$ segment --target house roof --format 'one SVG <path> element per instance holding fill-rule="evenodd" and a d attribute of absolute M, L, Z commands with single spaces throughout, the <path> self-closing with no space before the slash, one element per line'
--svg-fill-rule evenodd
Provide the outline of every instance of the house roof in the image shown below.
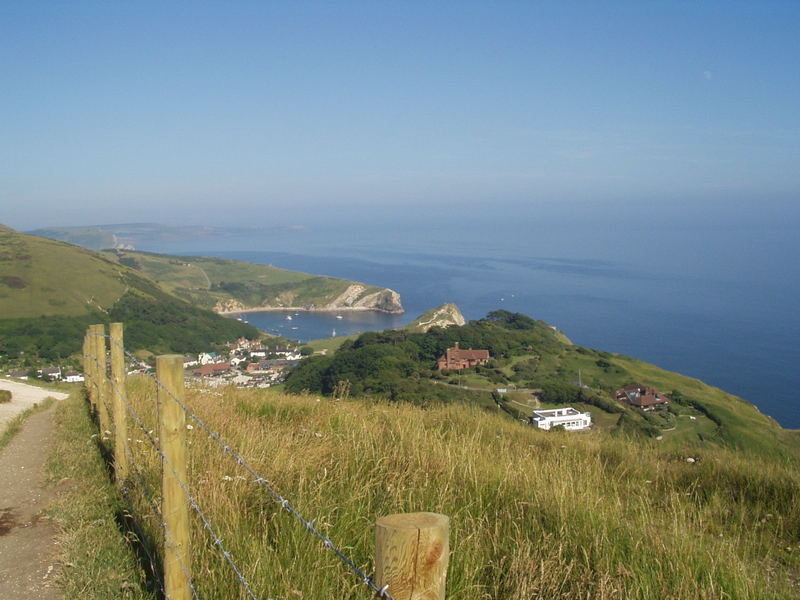
<path fill-rule="evenodd" d="M 206 376 L 207 375 L 212 375 L 216 373 L 228 370 L 230 367 L 230 363 L 210 363 L 203 366 L 193 371 L 194 375 Z"/>
<path fill-rule="evenodd" d="M 448 348 L 446 352 L 446 358 L 449 360 L 488 360 L 490 357 L 488 350 L 474 350 L 470 349 L 466 350 L 459 348 L 459 344 L 457 342 L 453 348 Z"/>

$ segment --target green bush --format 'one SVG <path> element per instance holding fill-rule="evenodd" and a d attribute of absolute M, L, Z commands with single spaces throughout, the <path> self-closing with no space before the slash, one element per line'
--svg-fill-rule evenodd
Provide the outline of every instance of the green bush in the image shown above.
<path fill-rule="evenodd" d="M 10 391 L 6 390 L 0 390 L 0 403 L 6 403 L 10 402 L 12 398 L 12 394 Z"/>

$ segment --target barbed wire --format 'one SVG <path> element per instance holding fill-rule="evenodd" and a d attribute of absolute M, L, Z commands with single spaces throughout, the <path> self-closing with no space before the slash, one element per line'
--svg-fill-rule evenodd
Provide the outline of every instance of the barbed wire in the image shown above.
<path fill-rule="evenodd" d="M 380 587 L 348 557 L 323 533 L 317 529 L 314 523 L 316 519 L 308 520 L 279 492 L 246 461 L 243 456 L 231 447 L 160 380 L 156 374 L 151 375 L 157 386 L 163 389 L 167 395 L 177 403 L 185 413 L 205 431 L 211 439 L 221 447 L 223 451 L 231 457 L 254 478 L 254 482 L 272 495 L 280 506 L 299 521 L 309 533 L 315 536 L 349 568 L 363 583 L 374 591 L 378 597 L 388 600 L 395 600 L 388 590 L 388 585 Z M 228 561 L 252 600 L 256 600 L 248 583 L 222 545 L 222 539 L 216 534 L 187 488 L 144 427 L 140 425 L 156 450 L 172 471 L 195 511 L 200 517 L 204 527 L 213 538 Z M 105 337 L 122 350 L 125 356 L 135 364 L 142 362 L 126 350 L 123 345 L 106 334 L 89 333 L 92 335 Z"/>
<path fill-rule="evenodd" d="M 169 600 L 169 596 L 166 591 L 163 580 L 154 557 L 155 551 L 151 549 L 146 534 L 142 529 L 135 515 L 136 513 L 126 485 L 121 486 L 121 492 L 125 500 L 128 507 L 128 511 L 139 542 L 148 558 L 150 565 L 150 570 L 157 582 L 164 597 Z M 142 483 L 145 482 L 139 473 Z"/>
<path fill-rule="evenodd" d="M 253 469 L 238 452 L 233 449 L 197 415 L 184 403 L 178 398 L 156 377 L 156 384 L 164 390 L 184 411 L 194 421 L 208 434 L 210 438 L 214 441 L 242 467 L 252 475 L 256 483 L 273 495 L 280 506 L 295 517 L 312 534 L 321 540 L 324 546 L 330 550 L 354 572 L 364 584 L 371 588 L 379 597 L 389 600 L 394 600 L 393 596 L 388 592 L 388 586 L 380 587 L 375 584 L 373 579 L 368 576 L 325 535 L 316 528 L 313 520 L 307 520 L 292 505 L 287 498 L 282 495 L 264 478 Z"/>
<path fill-rule="evenodd" d="M 164 520 L 160 509 L 154 499 L 151 487 L 146 482 L 139 470 L 134 467 L 133 471 L 135 472 L 140 483 L 146 499 L 157 516 L 166 539 L 170 538 L 173 543 L 172 551 L 177 558 L 191 592 L 195 600 L 202 600 L 196 590 L 189 570 L 174 544 L 175 539 Z M 119 390 L 113 379 L 109 379 L 112 388 L 122 392 L 120 396 L 125 404 L 127 410 L 134 419 L 135 423 L 142 431 L 154 450 L 165 460 L 166 457 L 162 454 L 158 443 L 144 424 L 143 420 L 128 401 L 124 390 Z M 152 558 L 145 535 L 135 518 L 132 518 L 134 526 L 151 564 L 151 568 L 158 581 L 163 594 L 169 600 L 169 595 L 166 591 L 162 580 Z M 135 459 L 126 443 L 125 448 L 129 461 L 129 467 L 136 464 Z M 132 509 L 125 485 L 123 483 L 122 492 L 128 502 L 129 508 Z M 133 513 L 131 509 L 131 517 Z"/>
<path fill-rule="evenodd" d="M 195 498 L 178 474 L 172 464 L 168 459 L 145 426 L 141 418 L 127 399 L 123 397 L 129 411 L 155 450 L 161 458 L 162 464 L 167 465 L 189 501 L 191 507 L 199 517 L 205 529 L 212 538 L 213 544 L 217 546 L 246 591 L 251 600 L 258 600 L 252 591 L 251 586 L 232 557 L 230 553 L 225 547 L 222 539 L 216 532 L 208 519 L 200 508 Z M 194 587 L 189 579 L 190 587 Z M 166 532 L 166 525 L 162 522 Z"/>
<path fill-rule="evenodd" d="M 161 527 L 164 532 L 165 538 L 169 538 L 173 544 L 171 548 L 178 561 L 185 578 L 195 600 L 201 600 L 201 599 L 194 585 L 190 571 L 185 562 L 182 555 L 178 552 L 174 537 L 163 518 L 163 514 L 159 505 L 155 500 L 152 488 L 147 482 L 139 469 L 135 467 L 136 462 L 128 446 L 126 445 L 126 451 L 129 458 L 129 472 L 133 471 L 136 475 L 147 502 L 158 519 Z M 141 423 L 136 424 L 149 437 L 147 430 L 143 427 Z M 162 590 L 167 597 L 168 595 L 164 589 L 162 584 Z M 127 482 L 123 482 L 123 493 Z M 168 547 L 165 542 L 165 549 Z M 158 450 L 157 445 L 154 449 Z"/>

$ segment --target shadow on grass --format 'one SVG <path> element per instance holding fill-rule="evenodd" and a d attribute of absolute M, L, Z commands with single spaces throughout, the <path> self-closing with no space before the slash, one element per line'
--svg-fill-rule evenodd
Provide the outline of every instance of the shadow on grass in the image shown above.
<path fill-rule="evenodd" d="M 163 568 L 156 549 L 156 544 L 154 540 L 149 540 L 147 535 L 141 526 L 133 509 L 133 505 L 125 490 L 128 482 L 123 482 L 118 486 L 114 486 L 127 507 L 115 511 L 114 517 L 117 527 L 131 546 L 137 561 L 145 576 L 146 591 L 158 599 L 162 600 L 166 597 L 163 584 L 164 579 Z M 98 413 L 91 404 L 87 395 L 85 395 L 85 408 L 90 419 L 99 433 L 94 439 L 95 447 L 102 457 L 107 476 L 110 482 L 117 484 L 114 462 L 114 455 L 111 443 L 104 440 L 105 435 L 100 426 Z"/>

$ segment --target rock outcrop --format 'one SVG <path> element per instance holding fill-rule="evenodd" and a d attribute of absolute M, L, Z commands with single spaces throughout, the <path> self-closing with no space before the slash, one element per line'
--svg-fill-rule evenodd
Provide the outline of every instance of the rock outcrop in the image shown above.
<path fill-rule="evenodd" d="M 386 288 L 367 294 L 368 288 L 360 284 L 351 284 L 346 290 L 330 303 L 321 309 L 333 311 L 345 309 L 354 310 L 371 310 L 395 314 L 399 314 L 404 312 L 399 295 L 396 291 Z"/>
<path fill-rule="evenodd" d="M 426 312 L 416 320 L 406 326 L 407 329 L 424 333 L 433 327 L 439 327 L 460 326 L 466 323 L 465 319 L 459 308 L 455 303 L 448 303 L 430 310 Z"/>
<path fill-rule="evenodd" d="M 220 314 L 243 312 L 249 310 L 247 306 L 239 300 L 232 298 L 224 300 L 219 300 L 214 307 L 214 311 Z"/>

